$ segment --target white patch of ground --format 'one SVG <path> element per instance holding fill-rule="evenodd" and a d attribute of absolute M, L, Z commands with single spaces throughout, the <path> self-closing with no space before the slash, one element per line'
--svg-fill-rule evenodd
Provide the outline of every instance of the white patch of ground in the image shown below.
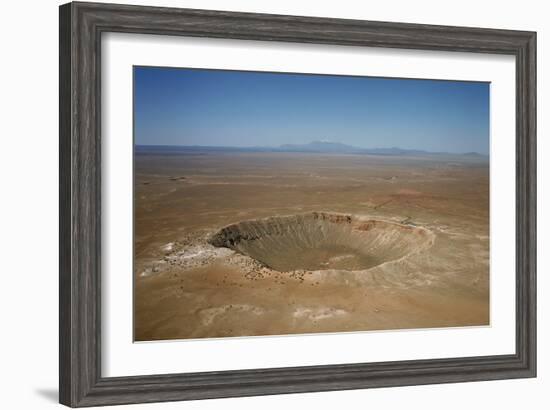
<path fill-rule="evenodd" d="M 238 313 L 247 312 L 256 315 L 260 315 L 264 313 L 264 309 L 252 305 L 242 304 L 230 304 L 221 306 L 204 309 L 200 310 L 198 314 L 201 318 L 201 322 L 205 325 L 210 325 L 220 316 L 230 312 L 240 312 Z"/>
<path fill-rule="evenodd" d="M 329 307 L 327 308 L 298 307 L 294 310 L 293 315 L 294 318 L 313 320 L 320 320 L 327 319 L 348 314 L 346 310 Z"/>
<path fill-rule="evenodd" d="M 164 270 L 167 266 L 166 262 L 161 260 L 156 263 L 146 267 L 140 274 L 141 277 L 146 277 L 160 272 Z"/>
<path fill-rule="evenodd" d="M 170 242 L 161 247 L 161 250 L 165 252 L 172 252 L 174 248 L 174 242 Z"/>

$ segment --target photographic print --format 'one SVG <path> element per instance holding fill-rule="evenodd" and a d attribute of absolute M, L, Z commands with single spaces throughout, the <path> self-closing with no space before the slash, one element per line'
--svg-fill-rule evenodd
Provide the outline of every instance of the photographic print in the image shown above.
<path fill-rule="evenodd" d="M 489 325 L 490 83 L 480 82 L 334 75 L 134 66 L 134 340 L 139 341 L 369 331 Z"/>

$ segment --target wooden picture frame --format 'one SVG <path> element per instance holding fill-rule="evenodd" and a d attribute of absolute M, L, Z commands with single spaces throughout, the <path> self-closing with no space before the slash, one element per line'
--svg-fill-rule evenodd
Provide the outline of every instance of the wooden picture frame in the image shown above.
<path fill-rule="evenodd" d="M 536 371 L 536 33 L 532 32 L 272 15 L 75 2 L 60 6 L 60 318 L 60 403 L 74 407 L 335 390 L 535 377 Z M 101 292 L 101 172 L 100 93 L 101 35 L 108 32 L 136 33 L 378 47 L 406 49 L 505 54 L 515 56 L 516 66 L 516 347 L 516 354 L 459 358 L 332 365 L 106 378 L 101 376 L 100 296 Z"/>

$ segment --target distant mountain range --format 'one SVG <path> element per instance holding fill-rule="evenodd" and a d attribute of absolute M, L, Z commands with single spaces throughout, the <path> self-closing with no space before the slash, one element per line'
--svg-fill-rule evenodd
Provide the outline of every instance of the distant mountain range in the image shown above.
<path fill-rule="evenodd" d="M 285 152 L 308 153 L 339 154 L 357 154 L 370 155 L 393 156 L 435 156 L 440 155 L 486 158 L 489 156 L 474 152 L 469 152 L 461 154 L 442 152 L 433 152 L 421 150 L 405 149 L 397 147 L 385 148 L 361 148 L 352 146 L 337 142 L 321 141 L 313 141 L 306 144 L 284 144 L 278 147 L 234 147 L 212 146 L 166 146 L 140 145 L 136 146 L 136 153 L 155 152 L 175 153 L 184 151 L 188 152 L 217 151 L 248 152 Z"/>
<path fill-rule="evenodd" d="M 279 149 L 283 151 L 296 152 L 312 152 L 335 153 L 353 153 L 361 150 L 356 147 L 351 146 L 341 143 L 337 142 L 317 141 L 313 141 L 307 144 L 285 144 L 280 146 Z"/>
<path fill-rule="evenodd" d="M 461 154 L 455 154 L 444 152 L 433 152 L 421 150 L 409 149 L 405 149 L 397 147 L 385 148 L 360 148 L 336 142 L 320 141 L 313 141 L 306 144 L 284 144 L 279 147 L 279 151 L 292 152 L 303 152 L 353 154 L 387 155 L 390 156 L 413 156 L 436 155 L 458 155 L 483 157 L 486 156 L 475 152 L 469 152 Z"/>
<path fill-rule="evenodd" d="M 427 151 L 403 149 L 398 147 L 384 148 L 360 148 L 336 142 L 314 141 L 307 144 L 286 144 L 279 147 L 281 151 L 292 152 L 305 152 L 328 153 L 338 153 L 361 154 L 388 155 L 410 155 L 433 154 Z"/>

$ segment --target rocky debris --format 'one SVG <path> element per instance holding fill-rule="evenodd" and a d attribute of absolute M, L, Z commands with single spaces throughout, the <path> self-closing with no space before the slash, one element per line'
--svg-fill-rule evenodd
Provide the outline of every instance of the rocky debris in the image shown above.
<path fill-rule="evenodd" d="M 227 257 L 233 252 L 229 249 L 217 248 L 213 247 L 207 244 L 203 245 L 197 245 L 189 247 L 183 247 L 164 256 L 163 260 L 172 266 L 176 266 L 185 269 L 195 268 L 208 265 L 212 263 L 217 259 Z"/>

